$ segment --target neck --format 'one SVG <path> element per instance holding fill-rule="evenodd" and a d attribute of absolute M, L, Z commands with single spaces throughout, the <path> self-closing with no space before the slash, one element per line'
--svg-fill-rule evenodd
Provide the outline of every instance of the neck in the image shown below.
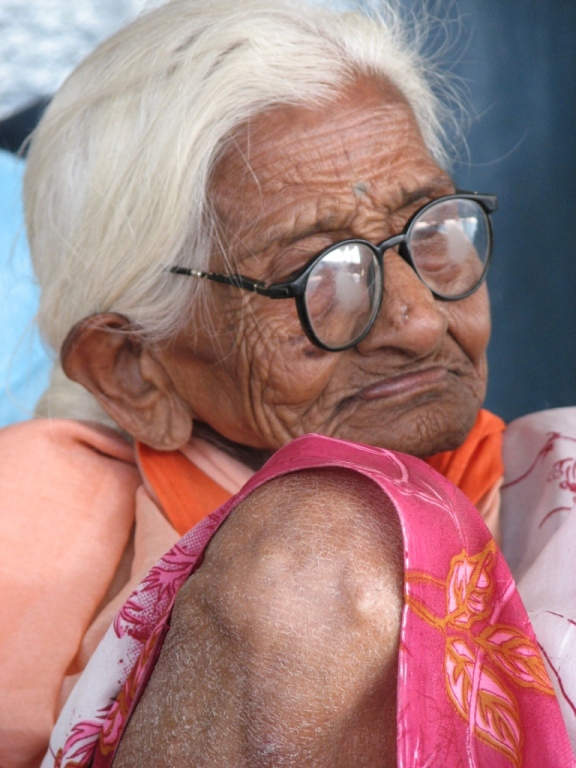
<path fill-rule="evenodd" d="M 258 449 L 248 446 L 236 443 L 222 436 L 205 423 L 199 422 L 194 422 L 193 435 L 204 440 L 218 448 L 233 458 L 255 471 L 259 470 L 271 456 L 274 451 L 266 449 Z"/>

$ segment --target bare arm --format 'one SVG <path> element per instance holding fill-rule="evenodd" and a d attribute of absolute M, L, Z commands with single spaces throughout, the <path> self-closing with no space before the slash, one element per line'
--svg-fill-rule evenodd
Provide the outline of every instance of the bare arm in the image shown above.
<path fill-rule="evenodd" d="M 397 516 L 386 496 L 372 482 L 350 471 L 329 469 L 302 472 L 270 481 L 240 504 L 210 544 L 203 564 L 181 590 L 173 615 L 173 621 L 153 676 L 123 739 L 113 768 L 197 768 L 296 766 L 300 768 L 377 768 L 396 765 L 396 696 L 397 656 L 402 598 L 402 540 Z"/>

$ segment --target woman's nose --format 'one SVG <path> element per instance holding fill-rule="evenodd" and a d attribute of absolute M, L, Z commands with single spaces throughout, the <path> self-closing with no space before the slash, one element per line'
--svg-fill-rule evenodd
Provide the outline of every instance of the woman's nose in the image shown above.
<path fill-rule="evenodd" d="M 441 302 L 437 301 L 409 264 L 404 261 L 394 250 L 385 251 L 383 262 L 384 286 L 381 308 L 372 328 L 365 338 L 356 347 L 363 354 L 368 354 L 383 347 L 390 347 L 418 359 L 434 352 L 442 341 L 448 329 L 448 317 Z"/>

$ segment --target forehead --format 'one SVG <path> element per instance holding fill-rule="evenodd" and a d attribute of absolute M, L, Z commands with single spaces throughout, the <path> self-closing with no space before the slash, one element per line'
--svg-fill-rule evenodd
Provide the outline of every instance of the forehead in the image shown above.
<path fill-rule="evenodd" d="M 211 181 L 210 196 L 228 247 L 237 249 L 236 258 L 263 248 L 272 242 L 280 244 L 294 239 L 330 230 L 353 230 L 370 220 L 383 217 L 422 195 L 421 191 L 431 189 L 429 196 L 442 193 L 450 182 L 447 176 L 433 161 L 424 143 L 413 113 L 404 96 L 387 81 L 363 78 L 352 82 L 334 102 L 313 108 L 290 106 L 277 107 L 259 115 L 241 128 L 217 165 Z"/>

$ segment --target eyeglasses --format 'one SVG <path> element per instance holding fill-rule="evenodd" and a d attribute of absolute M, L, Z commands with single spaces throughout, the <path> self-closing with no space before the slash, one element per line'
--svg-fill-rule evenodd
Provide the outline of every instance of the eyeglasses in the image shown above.
<path fill-rule="evenodd" d="M 287 282 L 269 284 L 237 274 L 226 275 L 174 266 L 169 269 L 171 273 L 202 278 L 229 285 L 275 299 L 294 298 L 302 327 L 309 339 L 319 348 L 330 351 L 341 351 L 356 345 L 368 334 L 379 312 L 383 296 L 383 258 L 386 250 L 394 249 L 414 271 L 436 299 L 444 301 L 457 301 L 474 293 L 484 280 L 492 254 L 492 229 L 489 215 L 497 209 L 497 199 L 495 195 L 459 192 L 428 202 L 410 218 L 402 233 L 388 238 L 378 245 L 356 238 L 337 242 L 315 256 Z"/>

